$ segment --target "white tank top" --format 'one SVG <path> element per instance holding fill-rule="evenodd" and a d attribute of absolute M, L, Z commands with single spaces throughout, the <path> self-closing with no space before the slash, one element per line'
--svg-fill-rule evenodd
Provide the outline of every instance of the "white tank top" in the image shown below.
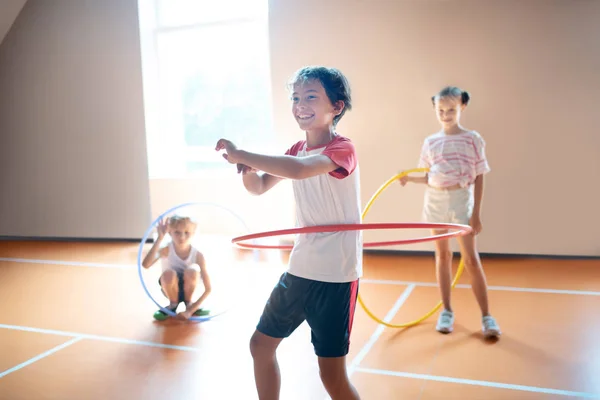
<path fill-rule="evenodd" d="M 168 258 L 161 258 L 162 264 L 162 270 L 172 269 L 178 272 L 182 272 L 196 262 L 197 256 L 197 250 L 193 245 L 187 259 L 183 260 L 177 254 L 175 250 L 172 241 L 168 245 Z"/>
<path fill-rule="evenodd" d="M 290 149 L 289 154 L 300 157 L 318 154 L 326 154 L 350 175 L 345 176 L 336 171 L 305 179 L 292 181 L 295 200 L 297 227 L 334 224 L 356 224 L 361 223 L 360 170 L 354 148 L 349 139 L 338 136 L 326 146 L 315 148 L 307 148 L 306 141 L 300 141 Z M 302 234 L 296 236 L 294 246 L 289 256 L 288 271 L 298 277 L 324 282 L 351 282 L 362 277 L 363 243 L 362 230 L 351 231 Z"/>

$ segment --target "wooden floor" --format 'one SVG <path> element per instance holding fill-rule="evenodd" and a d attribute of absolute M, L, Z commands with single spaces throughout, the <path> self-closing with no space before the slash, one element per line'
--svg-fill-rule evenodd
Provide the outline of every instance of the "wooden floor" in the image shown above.
<path fill-rule="evenodd" d="M 216 282 L 212 308 L 227 312 L 210 321 L 201 323 L 157 322 L 151 317 L 156 308 L 141 287 L 136 264 L 138 245 L 130 244 L 0 242 L 0 301 L 3 307 L 0 317 L 0 399 L 120 400 L 256 399 L 248 342 L 264 303 L 284 266 L 278 254 L 237 256 L 214 246 L 207 258 Z M 349 359 L 351 378 L 364 399 L 460 399 L 464 400 L 600 398 L 600 261 L 515 259 L 484 259 L 490 290 L 491 308 L 505 334 L 498 342 L 484 342 L 480 333 L 480 316 L 466 276 L 452 294 L 457 318 L 454 334 L 442 335 L 434 330 L 436 315 L 412 329 L 384 329 L 357 307 Z M 438 302 L 432 257 L 365 256 L 365 273 L 360 292 L 368 306 L 380 317 L 396 323 L 418 318 Z M 280 348 L 278 353 L 283 377 L 282 399 L 324 400 L 327 396 L 321 384 L 307 325 L 302 325 Z M 156 273 L 144 272 L 144 282 L 157 294 Z"/>

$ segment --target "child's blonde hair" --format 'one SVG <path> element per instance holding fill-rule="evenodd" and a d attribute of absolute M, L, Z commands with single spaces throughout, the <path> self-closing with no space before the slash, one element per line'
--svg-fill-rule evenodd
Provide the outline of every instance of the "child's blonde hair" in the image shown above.
<path fill-rule="evenodd" d="M 194 229 L 197 225 L 197 223 L 195 220 L 188 216 L 172 215 L 174 216 L 169 217 L 169 226 L 170 230 L 175 228 L 181 224 L 190 224 L 194 226 Z"/>

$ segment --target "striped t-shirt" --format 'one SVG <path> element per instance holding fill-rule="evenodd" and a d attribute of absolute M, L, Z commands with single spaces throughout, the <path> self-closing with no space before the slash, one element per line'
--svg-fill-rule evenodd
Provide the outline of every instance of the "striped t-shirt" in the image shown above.
<path fill-rule="evenodd" d="M 467 187 L 474 183 L 475 179 L 478 175 L 488 173 L 490 169 L 485 153 L 485 141 L 477 131 L 469 131 L 458 134 L 449 135 L 442 132 L 431 135 L 425 139 L 422 148 L 419 163 L 419 168 L 429 168 L 428 181 L 429 186 L 441 188 L 453 186 L 457 184 L 463 187 Z"/>

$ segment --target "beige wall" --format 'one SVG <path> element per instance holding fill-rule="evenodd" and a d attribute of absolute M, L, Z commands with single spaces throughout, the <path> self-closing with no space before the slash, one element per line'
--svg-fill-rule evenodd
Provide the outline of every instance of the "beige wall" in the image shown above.
<path fill-rule="evenodd" d="M 354 111 L 346 115 L 339 126 L 340 133 L 350 136 L 357 145 L 362 169 L 363 205 L 380 185 L 399 170 L 415 168 L 422 139 L 439 129 L 428 99 L 445 84 L 459 85 L 471 92 L 473 100 L 464 117 L 464 125 L 477 130 L 485 137 L 492 173 L 487 177 L 483 213 L 484 232 L 480 238 L 480 248 L 483 252 L 582 255 L 600 255 L 600 190 L 594 176 L 600 172 L 600 136 L 597 132 L 597 112 L 600 89 L 600 2 L 547 0 L 471 1 L 443 1 L 271 0 L 271 41 L 276 125 L 291 141 L 300 135 L 289 113 L 283 82 L 298 67 L 307 64 L 323 64 L 339 67 L 349 76 L 354 90 Z M 419 221 L 424 188 L 414 186 L 402 189 L 394 185 L 376 203 L 365 222 L 384 221 Z M 366 240 L 384 240 L 401 236 L 388 232 L 366 232 Z M 401 249 L 431 249 L 430 245 L 413 245 Z M 425 232 L 411 232 L 420 236 Z"/>
<path fill-rule="evenodd" d="M 0 43 L 2 43 L 3 39 L 10 29 L 13 23 L 20 12 L 22 8 L 26 2 L 26 0 L 4 0 L 0 2 Z"/>
<path fill-rule="evenodd" d="M 361 161 L 363 202 L 398 169 L 415 168 L 422 139 L 438 128 L 428 98 L 444 84 L 457 84 L 471 91 L 474 100 L 464 116 L 464 124 L 485 136 L 492 170 L 487 180 L 480 247 L 483 252 L 582 255 L 600 255 L 600 214 L 597 210 L 600 193 L 593 176 L 599 171 L 600 136 L 596 134 L 596 111 L 600 89 L 600 3 L 591 1 L 445 1 L 271 0 L 271 41 L 275 121 L 283 148 L 303 136 L 291 118 L 284 83 L 293 71 L 305 64 L 326 64 L 342 68 L 353 84 L 355 110 L 344 117 L 339 131 L 355 140 Z M 148 183 L 146 162 L 136 1 L 120 0 L 97 2 L 29 0 L 0 48 L 0 175 L 5 189 L 0 201 L 2 222 L 0 234 L 32 236 L 140 237 L 151 215 L 184 201 L 216 201 L 235 209 L 257 230 L 288 227 L 293 223 L 288 184 L 264 199 L 245 196 L 237 176 L 182 180 L 159 180 Z M 423 187 L 400 188 L 394 185 L 381 197 L 365 221 L 419 221 Z M 366 232 L 367 241 L 421 235 L 426 232 Z M 398 247 L 398 249 L 431 249 L 429 245 Z"/>
<path fill-rule="evenodd" d="M 209 177 L 190 179 L 150 179 L 150 194 L 153 220 L 174 206 L 190 203 L 199 203 L 179 210 L 180 213 L 193 215 L 199 222 L 199 228 L 201 232 L 232 237 L 269 230 L 274 230 L 293 227 L 294 221 L 291 186 L 289 182 L 281 183 L 269 192 L 261 196 L 253 196 L 247 193 L 243 186 L 240 175 L 230 174 L 219 174 L 213 177 Z M 220 207 L 228 208 L 230 212 Z M 241 221 L 236 216 L 241 217 Z"/>
<path fill-rule="evenodd" d="M 82 1 L 78 0 L 28 0 L 0 47 L 0 180 L 2 184 L 0 199 L 0 236 L 104 238 L 141 238 L 150 218 L 143 107 L 137 0 Z"/>

